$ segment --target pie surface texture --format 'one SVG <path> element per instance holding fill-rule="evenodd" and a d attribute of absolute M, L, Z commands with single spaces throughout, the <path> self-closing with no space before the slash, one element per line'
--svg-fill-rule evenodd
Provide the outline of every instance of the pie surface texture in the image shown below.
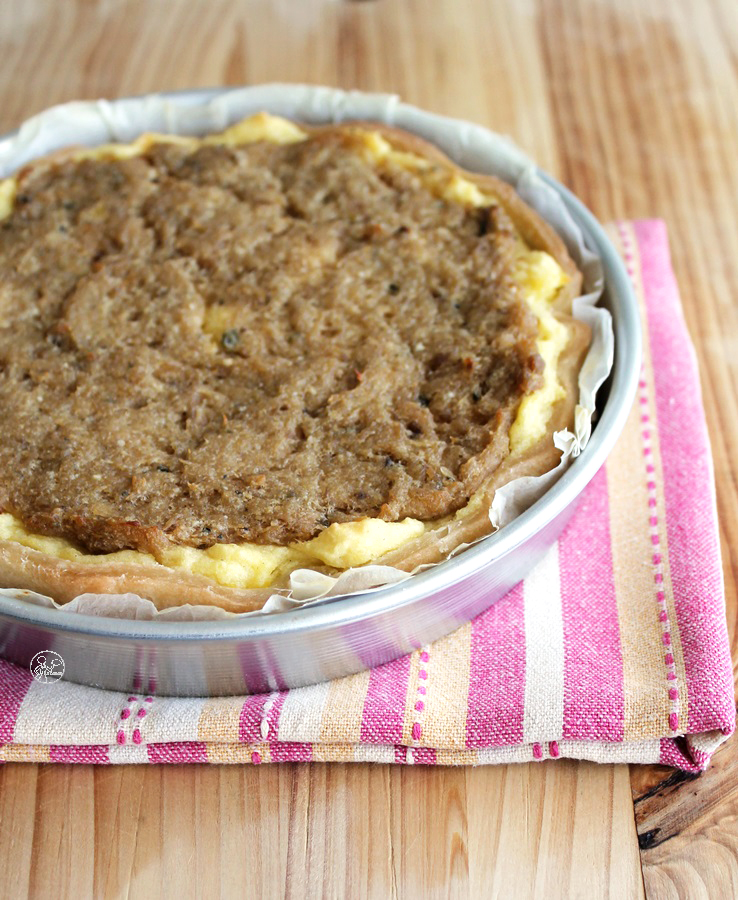
<path fill-rule="evenodd" d="M 541 474 L 558 461 L 550 435 L 572 421 L 576 376 L 589 339 L 586 328 L 569 316 L 581 279 L 556 234 L 497 179 L 463 173 L 428 145 L 405 133 L 368 124 L 298 130 L 268 116 L 254 141 L 235 129 L 205 141 L 145 138 L 134 151 L 67 152 L 30 165 L 14 179 L 14 198 L 0 227 L 3 323 L 0 339 L 0 399 L 5 427 L 0 449 L 0 502 L 7 527 L 0 545 L 0 575 L 5 585 L 37 589 L 63 602 L 82 592 L 136 591 L 161 606 L 200 601 L 235 610 L 258 608 L 274 585 L 298 565 L 341 568 L 335 545 L 367 539 L 369 558 L 405 568 L 442 559 L 457 546 L 489 531 L 488 506 L 496 488 L 520 474 Z M 530 298 L 548 277 L 545 311 Z M 255 576 L 232 574 L 258 558 Z M 523 401 L 537 410 L 523 417 Z"/>

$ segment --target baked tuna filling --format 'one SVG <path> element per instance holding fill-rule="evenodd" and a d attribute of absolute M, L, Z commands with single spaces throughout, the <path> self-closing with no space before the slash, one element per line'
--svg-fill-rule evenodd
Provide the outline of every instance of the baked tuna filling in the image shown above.
<path fill-rule="evenodd" d="M 264 545 L 281 549 L 314 546 L 337 526 L 376 518 L 417 534 L 419 526 L 457 512 L 510 451 L 545 432 L 545 412 L 558 398 L 558 384 L 541 373 L 563 340 L 530 299 L 551 299 L 565 277 L 551 257 L 527 250 L 502 208 L 465 181 L 418 157 L 388 151 L 372 133 L 339 131 L 288 143 L 266 140 L 243 144 L 152 143 L 127 158 L 78 159 L 40 170 L 22 184 L 0 231 L 0 263 L 3 267 L 0 398 L 6 422 L 0 449 L 0 504 L 26 534 L 54 536 L 89 554 L 141 549 L 160 561 L 194 549 L 218 557 L 217 545 Z M 520 424 L 521 403 L 549 391 L 536 413 L 539 425 Z"/>

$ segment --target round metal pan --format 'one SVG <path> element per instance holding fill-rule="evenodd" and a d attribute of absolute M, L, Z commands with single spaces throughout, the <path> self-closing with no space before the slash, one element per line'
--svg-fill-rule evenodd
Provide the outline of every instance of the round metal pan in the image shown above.
<path fill-rule="evenodd" d="M 602 258 L 606 287 L 601 303 L 612 312 L 615 338 L 615 359 L 610 378 L 600 393 L 599 417 L 587 447 L 543 497 L 510 524 L 454 558 L 399 584 L 323 604 L 274 615 L 205 622 L 140 621 L 99 618 L 35 606 L 17 599 L 0 597 L 0 656 L 26 666 L 36 652 L 53 649 L 65 659 L 65 680 L 108 689 L 186 696 L 212 696 L 261 692 L 295 687 L 343 676 L 389 661 L 453 630 L 496 602 L 528 573 L 558 536 L 573 512 L 580 494 L 605 461 L 625 423 L 635 395 L 641 359 L 640 319 L 635 296 L 620 258 L 597 220 L 570 192 L 545 173 L 539 175 L 560 194 L 590 247 Z M 218 91 L 198 91 L 174 96 L 187 105 L 217 95 Z"/>

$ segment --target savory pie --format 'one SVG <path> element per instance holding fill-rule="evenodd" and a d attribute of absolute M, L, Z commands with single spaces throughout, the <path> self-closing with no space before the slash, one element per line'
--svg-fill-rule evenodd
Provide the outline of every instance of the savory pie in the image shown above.
<path fill-rule="evenodd" d="M 0 583 L 35 590 L 64 602 L 83 592 L 136 593 L 163 607 L 188 603 L 217 605 L 232 611 L 257 610 L 297 567 L 333 572 L 375 561 L 412 571 L 491 531 L 489 509 L 495 489 L 521 475 L 543 473 L 558 463 L 552 432 L 573 424 L 578 372 L 589 343 L 589 329 L 570 314 L 582 280 L 559 237 L 507 184 L 493 177 L 465 173 L 425 141 L 395 129 L 368 123 L 308 128 L 263 113 L 206 139 L 146 135 L 133 144 L 67 150 L 34 162 L 0 185 L 0 304 L 0 402 L 4 425 L 0 448 Z"/>

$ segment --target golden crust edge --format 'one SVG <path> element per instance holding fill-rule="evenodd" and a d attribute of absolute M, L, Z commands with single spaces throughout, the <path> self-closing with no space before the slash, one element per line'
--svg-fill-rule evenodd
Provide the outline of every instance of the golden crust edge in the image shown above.
<path fill-rule="evenodd" d="M 12 541 L 2 540 L 0 544 L 0 583 L 3 587 L 30 590 L 50 597 L 60 604 L 66 604 L 82 593 L 116 594 L 133 593 L 151 601 L 159 610 L 188 604 L 219 607 L 229 612 L 242 613 L 261 609 L 268 598 L 276 592 L 277 588 L 245 589 L 224 587 L 204 576 L 143 564 L 139 568 L 121 563 L 109 563 L 92 566 L 61 559 Z"/>

